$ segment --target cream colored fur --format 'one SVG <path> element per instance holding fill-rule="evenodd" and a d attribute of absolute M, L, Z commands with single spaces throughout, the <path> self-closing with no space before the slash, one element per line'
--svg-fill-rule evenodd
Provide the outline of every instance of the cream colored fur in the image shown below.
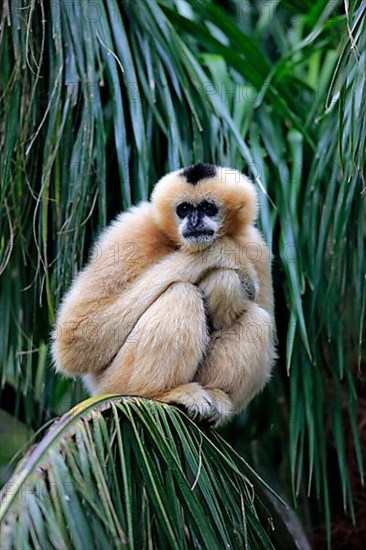
<path fill-rule="evenodd" d="M 76 277 L 59 310 L 53 337 L 52 351 L 56 370 L 72 376 L 82 376 L 93 394 L 114 393 L 145 396 L 167 402 L 183 404 L 191 416 L 219 424 L 247 405 L 256 393 L 261 390 L 269 378 L 275 355 L 273 340 L 273 299 L 269 252 L 254 224 L 257 210 L 255 188 L 248 179 L 233 170 L 218 167 L 216 176 L 193 185 L 187 183 L 179 170 L 167 175 L 156 185 L 151 202 L 142 204 L 119 216 L 102 234 L 96 244 L 90 262 Z M 184 200 L 197 200 L 202 197 L 214 199 L 223 209 L 222 227 L 213 244 L 207 247 L 189 247 L 179 234 L 174 213 L 177 202 Z M 255 300 L 248 299 L 245 289 L 248 280 L 255 290 Z M 205 307 L 211 317 L 214 330 L 210 335 L 207 327 Z M 255 255 L 251 259 L 248 252 L 255 250 Z"/>

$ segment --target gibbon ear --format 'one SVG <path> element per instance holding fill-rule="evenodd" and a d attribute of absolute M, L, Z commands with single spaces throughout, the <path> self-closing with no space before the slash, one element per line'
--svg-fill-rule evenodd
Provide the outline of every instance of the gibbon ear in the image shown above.
<path fill-rule="evenodd" d="M 219 181 L 217 194 L 224 206 L 225 212 L 225 234 L 233 236 L 240 232 L 244 226 L 252 224 L 256 221 L 258 214 L 258 199 L 256 190 L 254 185 L 249 178 L 238 171 L 224 167 L 218 167 L 218 172 L 216 177 Z"/>
<path fill-rule="evenodd" d="M 154 207 L 153 212 L 154 219 L 159 228 L 174 242 L 179 243 L 179 236 L 176 221 L 174 218 L 172 211 L 172 205 L 175 201 L 182 193 L 186 184 L 185 180 L 182 176 L 182 170 L 176 170 L 165 175 L 157 182 L 152 192 L 150 200 Z"/>
<path fill-rule="evenodd" d="M 246 175 L 240 174 L 241 200 L 243 201 L 242 214 L 248 224 L 254 223 L 257 219 L 259 210 L 258 205 L 258 197 L 257 192 L 255 186 L 252 182 Z"/>

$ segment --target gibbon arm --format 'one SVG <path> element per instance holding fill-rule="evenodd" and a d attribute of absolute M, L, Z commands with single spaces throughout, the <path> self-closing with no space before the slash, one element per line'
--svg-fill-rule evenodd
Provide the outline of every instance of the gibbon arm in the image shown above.
<path fill-rule="evenodd" d="M 146 235 L 139 241 L 139 235 L 131 233 L 131 224 L 129 224 L 128 241 L 123 241 L 120 227 L 115 226 L 115 237 L 110 229 L 106 237 L 99 242 L 103 261 L 91 263 L 77 276 L 60 309 L 54 334 L 52 350 L 57 370 L 76 375 L 99 371 L 107 367 L 119 351 L 141 317 L 162 294 L 173 284 L 179 282 L 197 283 L 209 270 L 221 265 L 234 268 L 234 260 L 224 254 L 230 240 L 225 238 L 218 240 L 213 247 L 197 255 L 181 251 L 171 252 L 149 268 L 145 265 L 152 260 L 146 249 Z M 137 244 L 137 268 L 111 260 L 109 247 L 115 241 L 122 247 L 132 241 Z"/>
<path fill-rule="evenodd" d="M 247 406 L 251 400 L 264 386 L 269 378 L 276 355 L 275 350 L 275 330 L 273 312 L 273 295 L 269 251 L 268 247 L 264 244 L 260 233 L 253 227 L 251 231 L 242 242 L 241 251 L 248 250 L 246 243 L 250 242 L 253 249 L 256 253 L 254 264 L 258 278 L 258 290 L 254 301 L 247 300 L 241 313 L 229 326 L 223 326 L 213 332 L 203 365 L 199 370 L 195 380 L 202 385 L 215 401 L 218 412 L 218 418 L 217 423 L 222 423 L 234 413 Z M 241 261 L 242 269 L 248 259 L 248 254 L 241 254 Z M 216 288 L 212 286 L 212 292 L 215 297 Z M 206 278 L 214 277 L 215 271 Z M 232 296 L 229 292 L 229 305 Z M 206 293 L 210 290 L 206 285 Z M 225 312 L 225 307 L 220 309 Z"/>
<path fill-rule="evenodd" d="M 214 329 L 221 329 L 229 326 L 242 314 L 246 307 L 248 300 L 254 301 L 258 285 L 256 272 L 252 265 L 248 262 L 244 272 L 238 272 L 238 270 L 219 268 L 208 273 L 199 283 L 199 287 L 202 291 L 204 295 L 211 322 Z"/>

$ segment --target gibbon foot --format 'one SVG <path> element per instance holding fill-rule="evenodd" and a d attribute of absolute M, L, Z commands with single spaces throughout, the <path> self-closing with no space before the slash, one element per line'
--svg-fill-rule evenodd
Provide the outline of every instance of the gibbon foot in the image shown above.
<path fill-rule="evenodd" d="M 222 425 L 234 414 L 234 406 L 229 396 L 221 389 L 204 388 L 198 382 L 193 382 L 174 389 L 161 396 L 159 400 L 175 405 L 182 409 L 191 419 L 200 424 L 209 427 L 217 427 Z"/>
<path fill-rule="evenodd" d="M 219 419 L 219 412 L 214 397 L 197 382 L 186 384 L 176 388 L 159 397 L 159 400 L 179 407 L 193 420 L 198 423 L 203 423 L 211 425 L 216 425 L 216 423 Z"/>

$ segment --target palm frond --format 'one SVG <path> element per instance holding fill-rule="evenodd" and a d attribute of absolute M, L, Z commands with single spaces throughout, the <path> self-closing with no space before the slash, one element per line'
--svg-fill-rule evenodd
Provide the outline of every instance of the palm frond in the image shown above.
<path fill-rule="evenodd" d="M 235 548 L 273 548 L 275 543 L 292 544 L 293 537 L 278 511 L 273 508 L 273 500 L 286 511 L 287 506 L 215 432 L 203 432 L 179 411 L 166 405 L 135 398 L 121 398 L 109 396 L 91 399 L 77 406 L 54 424 L 44 438 L 23 460 L 14 476 L 3 489 L 0 512 L 2 547 L 78 548 L 107 546 L 112 548 L 129 547 L 218 548 L 224 546 Z"/>

